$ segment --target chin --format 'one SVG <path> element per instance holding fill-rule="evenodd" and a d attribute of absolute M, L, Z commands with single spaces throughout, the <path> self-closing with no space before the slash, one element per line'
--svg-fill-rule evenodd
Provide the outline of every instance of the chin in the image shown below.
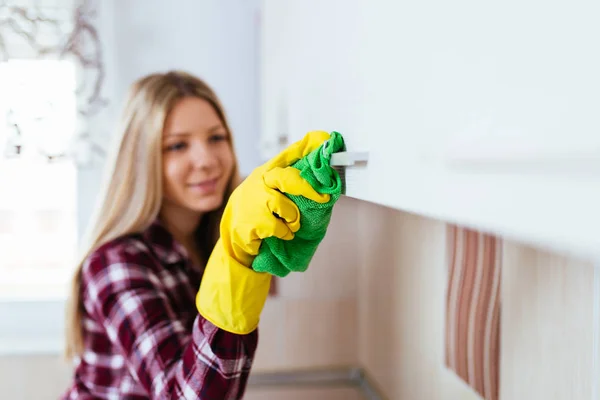
<path fill-rule="evenodd" d="M 216 196 L 195 201 L 189 204 L 189 208 L 193 209 L 195 211 L 204 213 L 214 211 L 218 209 L 223 203 L 223 196 Z"/>

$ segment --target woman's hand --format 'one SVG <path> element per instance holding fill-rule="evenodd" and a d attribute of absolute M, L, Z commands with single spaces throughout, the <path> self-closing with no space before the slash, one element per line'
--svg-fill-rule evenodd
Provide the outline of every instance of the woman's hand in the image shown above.
<path fill-rule="evenodd" d="M 225 209 L 221 224 L 221 238 L 228 254 L 243 265 L 250 267 L 253 259 L 258 253 L 262 239 L 273 236 L 286 240 L 292 239 L 300 227 L 300 213 L 295 203 L 283 194 L 300 195 L 322 204 L 330 201 L 330 195 L 317 193 L 300 175 L 300 170 L 289 166 L 319 147 L 330 137 L 328 133 L 320 131 L 308 132 L 301 141 L 295 143 L 283 151 L 277 156 L 252 172 L 232 194 Z"/>
<path fill-rule="evenodd" d="M 253 271 L 251 265 L 254 258 L 258 253 L 263 238 L 274 236 L 287 240 L 292 239 L 300 227 L 300 214 L 296 204 L 283 194 L 302 195 L 315 201 L 324 203 L 330 201 L 330 196 L 317 193 L 306 181 L 301 178 L 298 170 L 289 166 L 322 145 L 330 136 L 327 132 L 313 131 L 306 134 L 303 139 L 293 144 L 269 161 L 256 169 L 235 189 L 226 205 L 220 227 L 220 237 L 208 261 L 196 299 L 196 306 L 202 316 L 223 330 L 238 334 L 248 334 L 257 328 L 260 316 L 267 298 L 272 274 Z"/>

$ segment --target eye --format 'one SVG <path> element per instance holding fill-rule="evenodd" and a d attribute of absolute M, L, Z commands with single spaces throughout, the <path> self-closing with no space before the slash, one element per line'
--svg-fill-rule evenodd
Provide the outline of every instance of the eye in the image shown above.
<path fill-rule="evenodd" d="M 179 151 L 184 149 L 188 146 L 187 145 L 185 142 L 181 141 L 182 142 L 178 142 L 168 145 L 166 148 L 167 151 Z"/>
<path fill-rule="evenodd" d="M 219 134 L 214 134 L 210 137 L 210 141 L 213 142 L 220 142 L 226 140 L 227 140 L 227 135 L 223 133 L 217 133 Z"/>

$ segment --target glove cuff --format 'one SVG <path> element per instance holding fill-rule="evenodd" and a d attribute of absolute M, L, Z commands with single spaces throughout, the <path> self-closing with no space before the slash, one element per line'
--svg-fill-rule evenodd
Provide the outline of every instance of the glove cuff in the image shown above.
<path fill-rule="evenodd" d="M 207 263 L 196 299 L 196 306 L 199 313 L 206 319 L 218 327 L 226 331 L 237 334 L 249 334 L 257 328 L 262 310 L 268 296 L 272 274 L 257 272 L 241 264 L 226 253 L 220 238 L 217 243 Z"/>

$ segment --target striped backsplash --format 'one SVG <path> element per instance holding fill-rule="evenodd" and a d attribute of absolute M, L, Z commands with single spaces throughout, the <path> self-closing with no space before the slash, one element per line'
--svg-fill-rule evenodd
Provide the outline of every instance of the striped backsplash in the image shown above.
<path fill-rule="evenodd" d="M 496 237 L 450 224 L 447 229 L 448 246 L 447 248 L 448 278 L 446 310 L 446 348 L 445 359 L 446 365 L 486 400 L 497 400 L 499 396 L 499 344 L 501 256 L 501 241 Z"/>

